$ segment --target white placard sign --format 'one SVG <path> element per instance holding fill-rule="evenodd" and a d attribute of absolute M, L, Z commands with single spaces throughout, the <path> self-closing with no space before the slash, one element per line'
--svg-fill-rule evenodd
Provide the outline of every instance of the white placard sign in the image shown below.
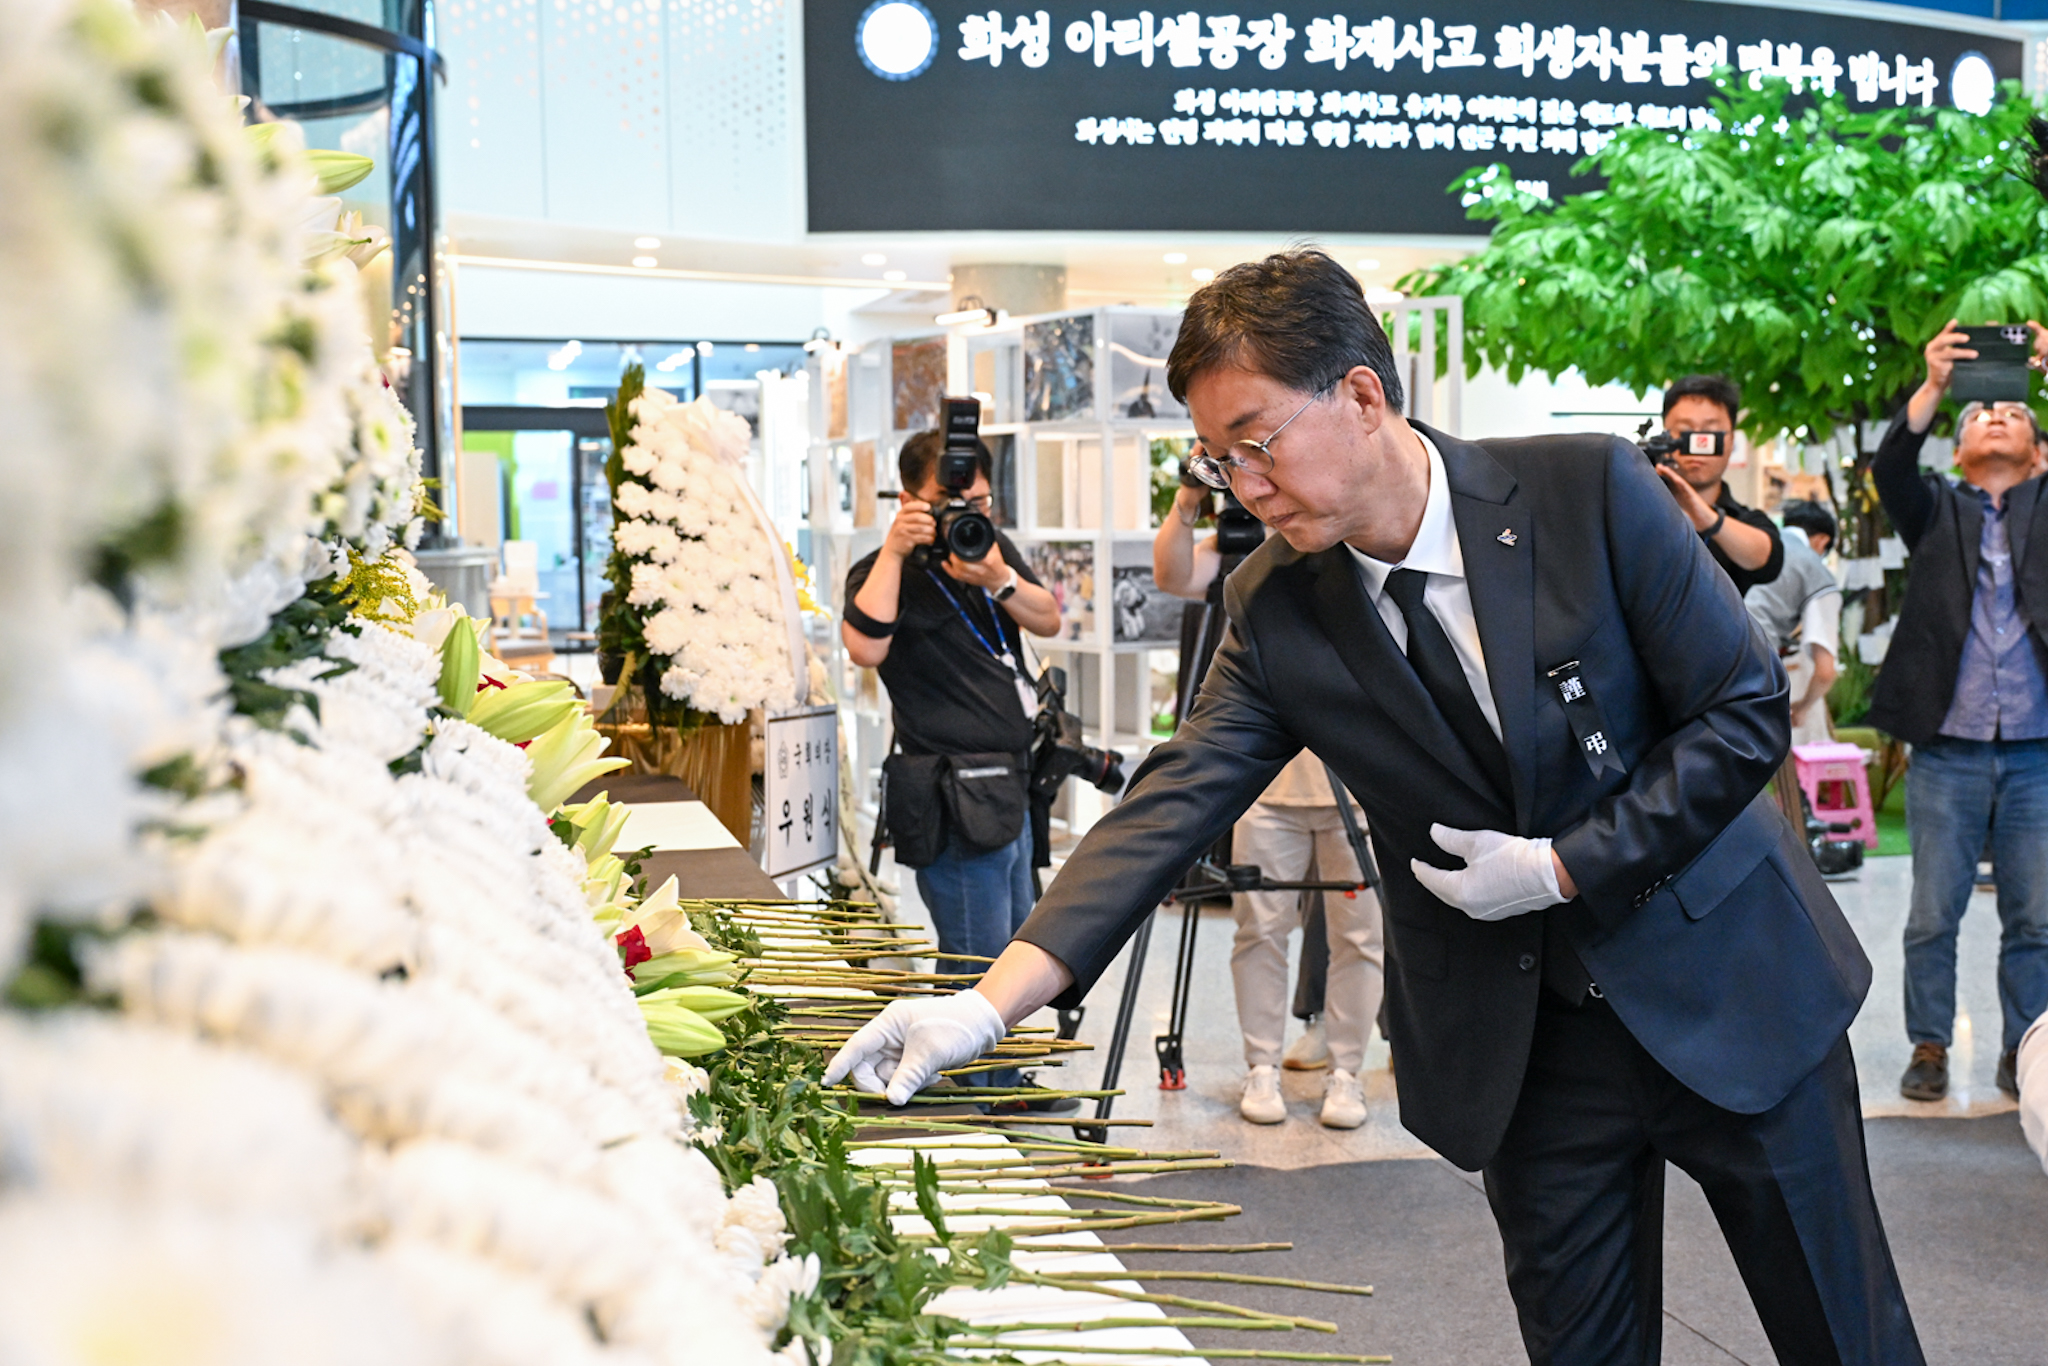
<path fill-rule="evenodd" d="M 836 707 L 815 707 L 770 716 L 766 722 L 764 764 L 764 830 L 763 869 L 770 878 L 780 880 L 834 862 L 838 851 L 838 717 Z"/>

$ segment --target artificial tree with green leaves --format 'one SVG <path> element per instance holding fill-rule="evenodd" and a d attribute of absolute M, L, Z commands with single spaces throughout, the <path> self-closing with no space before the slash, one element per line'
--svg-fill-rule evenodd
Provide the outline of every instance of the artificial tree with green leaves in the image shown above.
<path fill-rule="evenodd" d="M 1573 169 L 1603 176 L 1605 187 L 1549 202 L 1518 190 L 1505 165 L 1474 169 L 1453 184 L 1473 218 L 1495 222 L 1487 248 L 1463 260 L 1411 274 L 1400 283 L 1411 292 L 1462 297 L 1468 369 L 1497 366 L 1511 378 L 1576 369 L 1593 385 L 1620 383 L 1642 394 L 1693 371 L 1726 373 L 1744 386 L 1743 428 L 1754 438 L 1822 442 L 1846 425 L 1856 428 L 1859 463 L 1848 472 L 1844 553 L 1872 555 L 1885 527 L 1862 462 L 1862 423 L 1889 415 L 1923 379 L 1922 347 L 1953 316 L 1970 325 L 2048 316 L 2048 209 L 2030 177 L 2032 101 L 2009 82 L 1988 114 L 1902 108 L 1852 112 L 1843 96 L 1795 91 L 1783 80 L 1753 81 L 1724 70 L 1715 77 L 1717 127 L 1685 133 L 1630 126 Z"/>

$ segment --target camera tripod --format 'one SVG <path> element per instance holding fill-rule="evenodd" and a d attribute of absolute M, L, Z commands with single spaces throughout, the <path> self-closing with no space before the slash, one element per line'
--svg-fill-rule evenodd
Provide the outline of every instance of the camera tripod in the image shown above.
<path fill-rule="evenodd" d="M 1196 861 L 1163 903 L 1183 906 L 1168 1029 L 1153 1039 L 1163 1091 L 1186 1089 L 1183 1041 L 1190 1000 L 1199 916 L 1204 902 L 1224 901 L 1239 892 L 1322 891 L 1354 896 L 1364 889 L 1380 895 L 1380 878 L 1364 833 L 1352 810 L 1348 792 L 1332 768 L 1324 766 L 1350 846 L 1362 876 L 1361 882 L 1268 879 L 1257 865 L 1229 862 L 1228 835 Z M 1221 583 L 1236 556 L 1227 559 L 1198 612 L 1191 608 L 1183 624 L 1181 674 L 1176 702 L 1176 717 L 1187 716 L 1199 680 L 1206 672 L 1222 635 Z M 1127 1048 L 1154 922 L 1148 915 L 1139 925 L 1131 941 L 1127 967 L 1111 1037 L 1104 1054 L 1103 1090 L 1115 1091 Z M 1072 1039 L 1086 1008 L 1060 1012 L 1060 1037 Z M 1107 1126 L 1077 1126 L 1075 1135 L 1089 1142 L 1107 1142 Z M 1095 1119 L 1109 1119 L 1115 1098 L 1106 1095 L 1096 1102 Z"/>

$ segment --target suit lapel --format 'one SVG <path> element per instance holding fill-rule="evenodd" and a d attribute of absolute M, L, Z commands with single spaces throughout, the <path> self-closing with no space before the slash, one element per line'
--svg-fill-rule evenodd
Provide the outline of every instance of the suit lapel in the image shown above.
<path fill-rule="evenodd" d="M 1517 829 L 1526 829 L 1532 808 L 1536 739 L 1535 661 L 1533 636 L 1535 547 L 1527 506 L 1512 499 L 1515 482 L 1483 449 L 1431 432 L 1445 463 L 1465 571 L 1492 694 L 1509 760 Z"/>
<path fill-rule="evenodd" d="M 2006 496 L 2006 518 L 2015 584 L 2025 560 L 2031 523 L 2040 506 L 2039 495 L 2041 479 L 2037 477 L 2026 481 L 2009 491 Z"/>
<path fill-rule="evenodd" d="M 1983 508 L 1980 491 L 1966 483 L 1957 488 L 1954 501 L 1958 519 L 1958 540 L 1963 562 L 1963 581 L 1968 592 L 1974 592 L 1980 562 L 1983 525 Z"/>
<path fill-rule="evenodd" d="M 1325 636 L 1366 694 L 1436 761 L 1467 786 L 1498 801 L 1492 784 L 1469 755 L 1395 643 L 1368 594 L 1348 548 L 1341 543 L 1309 558 L 1314 571 L 1313 608 Z"/>

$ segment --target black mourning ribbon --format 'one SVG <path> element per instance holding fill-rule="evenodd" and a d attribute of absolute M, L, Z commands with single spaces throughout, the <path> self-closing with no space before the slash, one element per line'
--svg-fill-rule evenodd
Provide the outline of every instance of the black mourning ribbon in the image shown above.
<path fill-rule="evenodd" d="M 1423 601 L 1428 577 L 1421 570 L 1395 569 L 1388 576 L 1384 587 L 1400 608 L 1407 623 L 1406 657 L 1456 736 L 1493 785 L 1504 804 L 1512 804 L 1512 784 L 1507 757 L 1503 745 L 1486 720 L 1452 644 L 1442 626 Z"/>

